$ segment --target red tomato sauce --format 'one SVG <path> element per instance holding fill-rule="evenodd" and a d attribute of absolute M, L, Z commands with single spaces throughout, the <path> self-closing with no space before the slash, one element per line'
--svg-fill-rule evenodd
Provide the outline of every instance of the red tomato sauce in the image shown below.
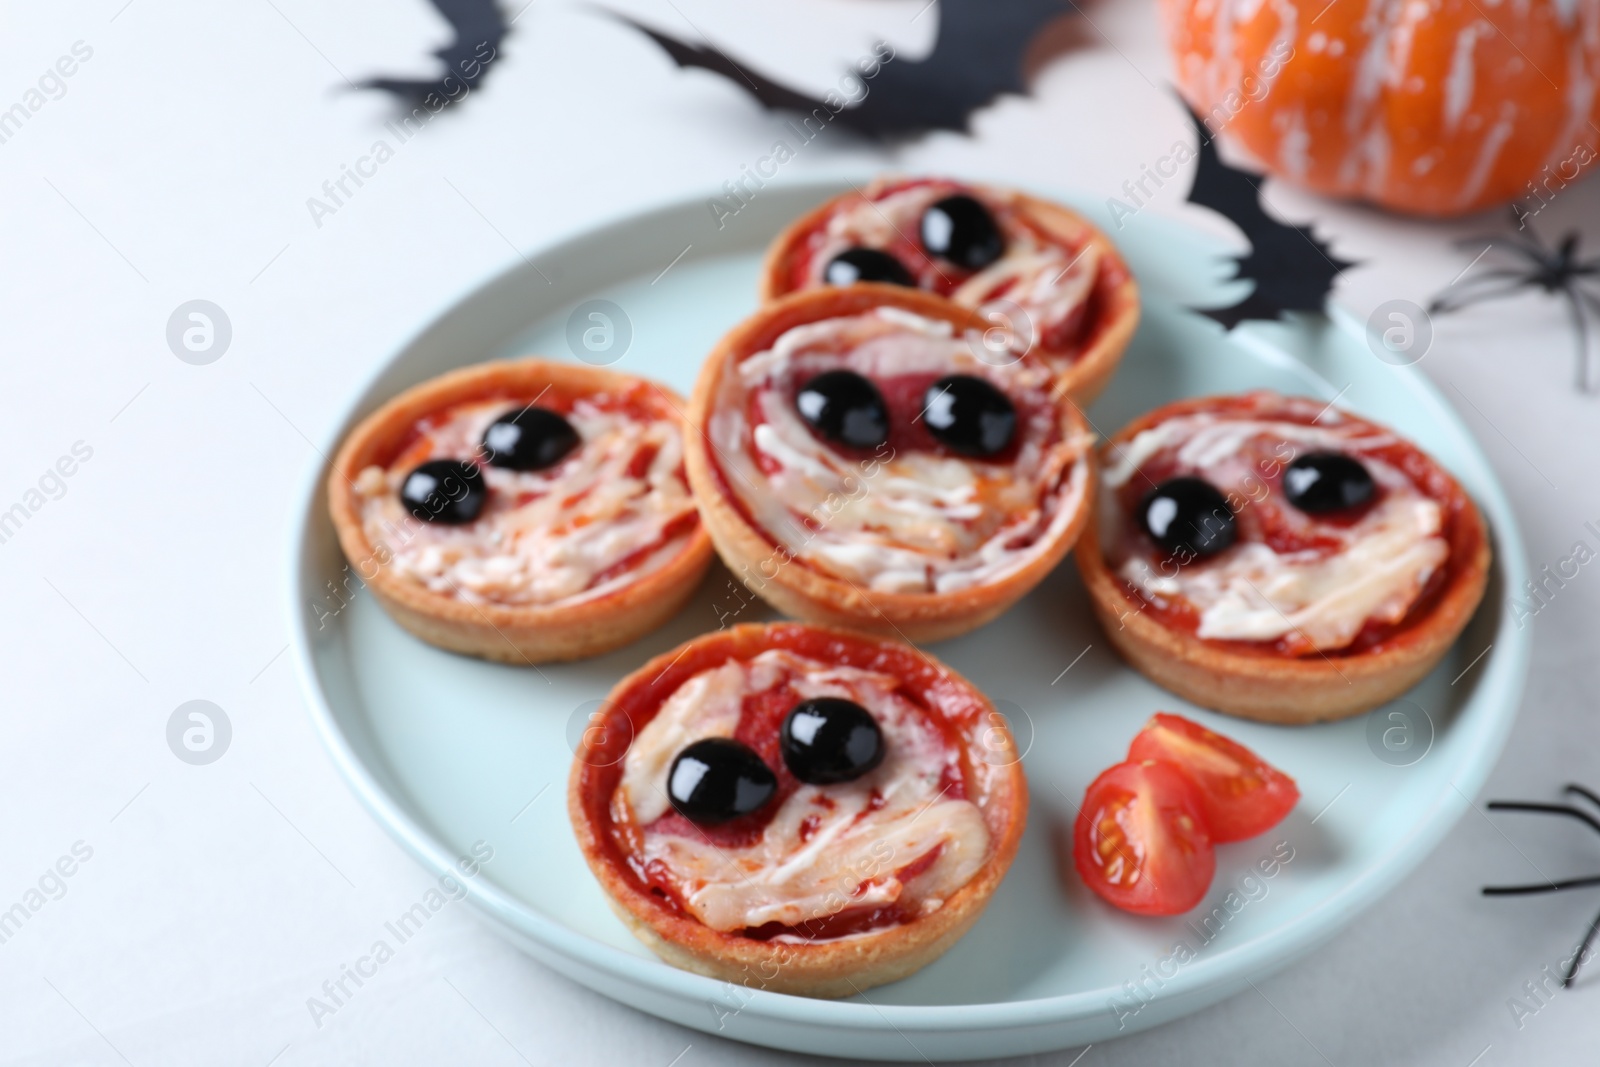
<path fill-rule="evenodd" d="M 1346 448 L 1351 455 L 1376 458 L 1400 470 L 1422 494 L 1439 503 L 1443 512 L 1441 534 L 1450 546 L 1445 564 L 1435 570 L 1404 617 L 1395 623 L 1370 620 L 1346 648 L 1317 651 L 1298 633 L 1268 642 L 1213 640 L 1209 643 L 1232 649 L 1295 656 L 1323 655 L 1332 658 L 1382 650 L 1401 640 L 1426 618 L 1481 543 L 1481 526 L 1469 518 L 1474 507 L 1459 485 L 1425 453 L 1384 428 L 1345 413 L 1340 425 L 1390 437 L 1393 443 L 1379 448 Z M 1289 506 L 1281 490 L 1283 469 L 1295 456 L 1281 452 L 1281 444 L 1255 437 L 1244 447 L 1257 479 L 1247 492 L 1239 487 L 1220 487 L 1235 509 L 1239 543 L 1260 542 L 1279 553 L 1306 551 L 1334 552 L 1341 542 L 1330 534 L 1318 535 L 1317 528 L 1350 527 L 1382 499 L 1382 486 L 1371 503 L 1349 512 L 1319 515 L 1309 528 L 1294 530 L 1285 515 Z M 1206 413 L 1311 425 L 1317 416 L 1289 410 L 1262 393 L 1234 397 L 1210 398 L 1170 405 L 1140 420 L 1118 437 L 1120 441 L 1175 416 Z M 1139 556 L 1158 568 L 1165 558 L 1131 517 L 1150 485 L 1189 471 L 1179 466 L 1172 449 L 1162 449 L 1116 491 L 1115 498 L 1127 519 L 1120 558 Z M 1136 606 L 1172 629 L 1192 634 L 1199 628 L 1199 611 L 1182 598 L 1158 602 L 1144 598 L 1130 583 L 1123 589 Z"/>
<path fill-rule="evenodd" d="M 1037 341 L 1045 350 L 1058 355 L 1087 350 L 1106 327 L 1104 307 L 1110 293 L 1127 280 L 1125 267 L 1102 261 L 1089 299 L 1079 313 L 1045 327 Z M 948 297 L 976 273 L 925 254 L 917 226 L 897 226 L 892 240 L 878 249 L 894 256 L 911 274 L 920 289 Z M 829 243 L 826 230 L 830 220 L 839 212 L 856 208 L 858 201 L 850 198 L 795 240 L 795 251 L 788 262 L 787 291 L 792 292 L 817 286 L 816 278 L 820 275 L 818 259 Z M 1059 247 L 1072 259 L 1079 251 L 1008 205 L 986 202 L 1010 243 L 1024 232 L 1040 245 Z M 934 179 L 914 178 L 888 184 L 874 194 L 875 203 L 916 187 L 941 186 L 951 194 L 972 191 L 966 186 Z M 987 295 L 986 300 L 1004 299 L 1012 283 L 1006 283 Z"/>
<path fill-rule="evenodd" d="M 945 457 L 960 457 L 931 434 L 924 419 L 924 397 L 929 387 L 943 375 L 933 371 L 874 380 L 889 410 L 889 436 L 885 443 L 874 449 L 857 449 L 832 441 L 824 441 L 829 450 L 858 462 L 863 480 L 875 475 L 880 464 L 902 453 L 919 452 Z M 1044 397 L 1009 396 L 1017 411 L 1018 431 L 1012 445 L 989 460 L 1002 466 L 1013 461 L 1028 430 L 1039 417 L 1047 402 Z M 739 495 L 734 493 L 714 449 L 707 458 L 721 495 L 734 507 L 746 524 L 777 549 L 778 539 L 757 521 Z M 760 405 L 769 390 L 759 388 L 746 395 L 744 413 L 746 424 L 752 437 L 756 428 L 768 422 Z M 782 471 L 782 464 L 768 454 L 751 448 L 751 458 L 762 473 L 770 477 Z M 1061 479 L 1042 487 L 1035 501 L 1042 507 L 1072 472 L 1070 465 Z M 1059 420 L 1051 417 L 1049 434 L 1043 440 L 1043 448 L 1054 448 L 1063 439 Z M 796 520 L 809 529 L 818 529 L 810 515 L 795 515 Z M 1008 547 L 1017 550 L 1026 548 L 1030 541 L 1021 541 Z M 792 408 L 795 399 L 793 393 L 782 400 Z M 798 380 L 793 387 L 795 392 L 805 384 Z M 805 561 L 797 558 L 790 561 L 806 566 Z"/>
<path fill-rule="evenodd" d="M 734 848 L 754 844 L 781 803 L 800 786 L 781 759 L 777 729 L 799 696 L 783 683 L 767 692 L 746 696 L 734 737 L 755 749 L 780 780 L 776 798 L 753 816 L 717 826 L 697 826 L 672 811 L 645 827 L 617 824 L 613 800 L 620 784 L 626 748 L 677 688 L 694 676 L 733 659 L 748 660 L 769 648 L 782 648 L 813 660 L 885 673 L 902 680 L 898 694 L 925 716 L 946 741 L 945 797 L 961 799 L 977 795 L 979 788 L 971 755 L 972 740 L 983 728 L 986 710 L 981 697 L 912 648 L 796 624 L 779 624 L 768 627 L 729 630 L 699 641 L 658 672 L 652 664 L 633 685 L 612 697 L 597 736 L 603 738 L 581 766 L 579 789 L 588 817 L 599 831 L 608 860 L 671 913 L 687 918 L 672 874 L 660 861 L 643 862 L 636 851 L 642 832 L 703 836 L 719 847 Z M 853 909 L 794 927 L 773 923 L 743 933 L 763 941 L 787 932 L 808 939 L 831 938 L 910 920 L 913 916 L 892 907 Z M 937 848 L 891 872 L 905 881 L 927 869 L 937 858 Z M 863 880 L 882 876 L 882 872 L 868 872 Z"/>
<path fill-rule="evenodd" d="M 461 409 L 499 400 L 504 400 L 508 411 L 535 404 L 565 416 L 570 415 L 579 400 L 603 412 L 623 414 L 636 421 L 650 421 L 670 417 L 671 413 L 655 388 L 639 381 L 620 390 L 589 394 L 572 394 L 552 388 L 532 395 L 522 391 L 494 390 L 448 406 L 421 418 L 394 443 L 390 457 L 381 464 L 386 467 L 416 464 L 433 457 L 427 445 L 427 436 L 450 421 Z"/>
<path fill-rule="evenodd" d="M 501 399 L 509 412 L 534 404 L 566 416 L 571 414 L 579 401 L 600 412 L 621 414 L 634 421 L 651 421 L 673 417 L 655 388 L 641 381 L 618 390 L 591 394 L 572 394 L 552 388 L 535 394 L 497 390 L 445 407 L 418 420 L 399 440 L 384 467 L 414 467 L 434 457 L 430 434 L 452 420 L 460 410 Z M 668 524 L 653 541 L 640 545 L 606 569 L 594 575 L 586 588 L 592 589 L 627 574 L 672 540 L 692 532 L 699 523 L 698 512 L 691 512 Z M 630 477 L 643 478 L 660 449 L 654 444 L 641 444 L 626 468 Z M 519 507 L 540 498 L 540 492 L 520 492 L 513 503 Z M 569 507 L 589 492 L 587 488 L 565 501 Z M 680 461 L 675 475 L 686 483 L 685 469 Z M 481 456 L 451 457 L 481 461 Z"/>

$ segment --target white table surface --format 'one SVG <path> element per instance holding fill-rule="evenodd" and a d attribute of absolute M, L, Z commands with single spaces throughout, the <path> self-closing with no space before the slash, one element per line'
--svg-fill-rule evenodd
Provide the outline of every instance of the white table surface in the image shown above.
<path fill-rule="evenodd" d="M 36 1064 L 616 1063 L 652 1067 L 800 1061 L 679 1028 L 602 999 L 522 957 L 461 909 L 448 909 L 333 1018 L 315 1026 L 305 1001 L 375 938 L 383 918 L 416 899 L 428 879 L 357 806 L 316 741 L 287 658 L 282 579 L 290 500 L 358 384 L 429 318 L 524 251 L 644 203 L 709 193 L 767 150 L 781 124 L 711 75 L 680 72 L 648 41 L 577 1 L 537 0 L 521 14 L 487 83 L 407 143 L 319 227 L 305 203 L 380 138 L 391 102 L 345 85 L 379 73 L 424 72 L 448 29 L 423 0 L 236 0 L 90 0 L 72 5 L 11 2 L 0 35 L 0 110 L 15 102 L 79 40 L 93 54 L 0 149 L 0 327 L 3 331 L 0 511 L 19 501 L 79 441 L 93 453 L 0 549 L 0 657 L 6 689 L 0 761 L 0 909 L 21 900 L 73 845 L 92 854 L 0 949 L 0 1061 Z M 1594 694 L 1600 691 L 1600 567 L 1585 567 L 1537 617 L 1534 663 L 1519 722 L 1488 789 L 1418 872 L 1329 946 L 1247 994 L 1152 1033 L 1033 1059 L 1050 1064 L 1525 1064 L 1595 1060 L 1600 974 L 1540 1005 L 1522 987 L 1569 951 L 1600 902 L 1592 892 L 1503 902 L 1480 898 L 1481 884 L 1600 871 L 1600 843 L 1576 824 L 1483 813 L 1485 797 L 1552 798 L 1565 780 L 1600 785 Z M 1039 71 L 1032 99 L 1008 98 L 977 116 L 972 137 L 936 135 L 891 154 L 838 137 L 808 147 L 785 171 L 799 177 L 842 168 L 985 173 L 1107 197 L 1190 133 L 1172 94 L 1151 0 L 1107 0 L 1093 9 L 1082 46 Z M 1566 555 L 1600 512 L 1600 398 L 1575 394 L 1570 334 L 1558 302 L 1535 294 L 1438 321 L 1423 365 L 1478 434 L 1518 508 L 1535 567 Z M 612 0 L 612 5 L 693 40 L 700 33 L 798 84 L 821 89 L 880 36 L 912 59 L 929 46 L 937 17 L 918 0 L 810 0 L 760 7 L 735 0 Z M 1337 296 L 1362 316 L 1388 298 L 1426 301 L 1469 263 L 1452 239 L 1504 225 L 1500 217 L 1431 225 L 1325 203 L 1273 182 L 1266 196 L 1285 218 L 1319 218 L 1339 255 L 1364 263 L 1341 280 Z M 208 767 L 180 763 L 165 741 L 168 716 L 190 699 L 215 701 L 233 724 L 230 749 Z M 198 297 L 223 307 L 234 332 L 223 358 L 200 367 L 175 359 L 164 338 L 174 308 Z M 1600 241 L 1600 184 L 1567 189 L 1536 220 L 1548 235 L 1582 225 Z M 1149 209 L 1217 227 L 1174 181 Z"/>

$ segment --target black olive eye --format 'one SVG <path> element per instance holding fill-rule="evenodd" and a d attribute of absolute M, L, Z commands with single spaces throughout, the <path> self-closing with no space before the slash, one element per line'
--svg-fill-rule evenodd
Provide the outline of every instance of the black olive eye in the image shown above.
<path fill-rule="evenodd" d="M 487 501 L 488 493 L 481 471 L 474 463 L 456 460 L 431 460 L 420 465 L 407 476 L 400 489 L 401 503 L 419 520 L 450 525 L 470 523 L 478 517 Z"/>
<path fill-rule="evenodd" d="M 692 822 L 707 824 L 725 822 L 757 811 L 772 798 L 777 788 L 777 779 L 773 772 L 750 747 L 728 738 L 707 738 L 692 743 L 683 749 L 673 761 L 668 777 L 668 797 L 674 808 Z"/>
<path fill-rule="evenodd" d="M 842 698 L 822 697 L 804 701 L 794 707 L 781 725 L 780 742 L 785 764 L 798 780 L 811 784 L 824 785 L 852 781 L 875 769 L 884 759 L 885 745 L 881 730 L 871 714 L 854 702 Z"/>
<path fill-rule="evenodd" d="M 857 448 L 873 448 L 887 441 L 889 420 L 887 404 L 876 386 L 862 375 L 846 370 L 826 371 L 809 380 L 796 396 L 796 408 L 808 424 L 824 437 Z"/>
<path fill-rule="evenodd" d="M 845 250 L 831 260 L 824 271 L 824 280 L 828 285 L 844 287 L 859 282 L 880 282 L 911 287 L 916 285 L 915 279 L 900 261 L 891 254 L 875 249 L 857 247 Z"/>
<path fill-rule="evenodd" d="M 1005 241 L 996 221 L 986 208 L 971 196 L 960 194 L 942 199 L 927 208 L 921 219 L 920 232 L 923 245 L 928 253 L 970 270 L 980 270 L 992 264 L 1005 253 Z"/>
<path fill-rule="evenodd" d="M 1138 516 L 1145 531 L 1167 553 L 1203 558 L 1216 555 L 1231 546 L 1237 537 L 1237 523 L 1233 512 L 1221 492 L 1203 479 L 1192 477 L 1178 477 L 1166 481 L 1145 495 L 1138 508 Z"/>
<path fill-rule="evenodd" d="M 935 438 L 953 451 L 973 457 L 989 457 L 1004 451 L 1010 444 L 1016 432 L 1017 418 L 1015 407 L 1007 396 L 984 379 L 965 375 L 951 375 L 940 379 L 928 387 L 924 395 L 924 421 Z"/>
<path fill-rule="evenodd" d="M 1338 511 L 1365 505 L 1375 496 L 1376 486 L 1369 472 L 1359 461 L 1345 454 L 1324 452 L 1308 454 L 1297 458 L 1288 465 L 1283 475 L 1283 488 L 1288 501 L 1298 509 L 1311 514 Z"/>
<path fill-rule="evenodd" d="M 581 440 L 575 428 L 560 413 L 532 405 L 501 414 L 485 431 L 482 442 L 487 462 L 495 466 L 520 471 L 538 471 L 554 465 L 579 446 Z"/>

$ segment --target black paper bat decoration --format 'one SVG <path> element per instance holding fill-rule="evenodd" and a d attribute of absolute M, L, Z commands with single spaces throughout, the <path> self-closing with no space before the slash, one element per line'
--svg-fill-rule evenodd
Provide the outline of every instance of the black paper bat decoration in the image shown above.
<path fill-rule="evenodd" d="M 811 115 L 820 110 L 840 125 L 864 135 L 887 139 L 911 137 L 939 129 L 966 133 L 971 115 L 1003 94 L 1025 94 L 1024 63 L 1027 52 L 1041 28 L 1076 9 L 1070 0 L 932 0 L 938 4 L 939 24 L 933 50 L 922 60 L 888 59 L 874 77 L 860 81 L 868 92 L 856 102 L 834 112 L 821 100 L 772 80 L 714 46 L 691 44 L 613 12 L 614 17 L 650 36 L 681 68 L 698 68 L 716 73 L 744 89 L 766 108 Z"/>
<path fill-rule="evenodd" d="M 1220 159 L 1212 134 L 1199 115 L 1189 112 L 1199 138 L 1198 161 L 1188 201 L 1216 210 L 1240 228 L 1252 246 L 1247 255 L 1235 257 L 1235 278 L 1254 281 L 1254 289 L 1243 300 L 1226 308 L 1194 309 L 1230 329 L 1246 319 L 1275 320 L 1285 311 L 1323 312 L 1335 278 L 1341 271 L 1357 264 L 1332 256 L 1328 245 L 1314 236 L 1310 227 L 1296 227 L 1269 216 L 1260 204 L 1261 175 L 1229 166 Z"/>
<path fill-rule="evenodd" d="M 1485 300 L 1514 295 L 1530 288 L 1542 288 L 1547 294 L 1564 296 L 1574 332 L 1577 359 L 1576 386 L 1579 391 L 1593 393 L 1600 388 L 1600 293 L 1579 283 L 1600 276 L 1600 257 L 1579 258 L 1580 233 L 1575 230 L 1567 233 L 1558 247 L 1549 246 L 1513 206 L 1511 210 L 1512 221 L 1530 234 L 1526 241 L 1513 235 L 1492 235 L 1461 240 L 1457 246 L 1465 248 L 1486 244 L 1480 256 L 1486 253 L 1512 264 L 1481 271 L 1467 281 L 1456 280 L 1429 303 L 1428 313 L 1452 312 Z"/>
<path fill-rule="evenodd" d="M 413 105 L 425 103 L 430 95 L 451 100 L 475 87 L 498 54 L 499 46 L 509 31 L 504 15 L 494 0 L 430 0 L 453 29 L 455 36 L 452 42 L 434 53 L 446 66 L 445 73 L 436 79 L 425 80 L 378 77 L 362 83 L 363 87 L 386 91 Z"/>
<path fill-rule="evenodd" d="M 1492 801 L 1487 806 L 1488 810 L 1562 815 L 1578 820 L 1600 834 L 1600 821 L 1588 812 L 1569 804 L 1511 801 Z M 1515 896 L 1600 887 L 1600 874 L 1526 885 L 1483 887 L 1484 896 Z M 1597 934 L 1600 930 L 1600 914 L 1588 926 L 1581 943 L 1567 961 L 1561 981 L 1563 988 L 1572 985 L 1580 968 L 1589 956 Z M 1565 794 L 1587 800 L 1595 809 L 1600 809 L 1600 796 L 1577 784 L 1567 784 L 1564 789 Z"/>

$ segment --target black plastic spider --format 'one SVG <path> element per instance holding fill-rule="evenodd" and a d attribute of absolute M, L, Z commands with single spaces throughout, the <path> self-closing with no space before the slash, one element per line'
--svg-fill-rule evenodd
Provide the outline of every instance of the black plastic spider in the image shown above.
<path fill-rule="evenodd" d="M 1529 802 L 1491 801 L 1487 806 L 1488 810 L 1559 814 L 1578 819 L 1600 834 L 1600 819 L 1572 805 Z M 1486 896 L 1524 895 L 1600 886 L 1600 874 L 1558 881 L 1553 881 L 1529 885 L 1484 887 L 1482 893 Z M 1563 987 L 1570 987 L 1600 929 L 1600 914 L 1589 926 L 1579 947 L 1572 957 L 1562 980 Z M 1582 797 L 1600 811 L 1600 796 L 1579 785 L 1569 784 L 1563 788 L 1565 793 Z"/>
<path fill-rule="evenodd" d="M 1579 280 L 1600 274 L 1600 257 L 1583 260 L 1578 258 L 1579 232 L 1570 231 L 1554 249 L 1529 226 L 1526 239 L 1513 235 L 1490 235 L 1458 241 L 1458 247 L 1471 248 L 1487 243 L 1486 253 L 1510 259 L 1514 265 L 1481 271 L 1460 286 L 1454 282 L 1430 302 L 1428 313 L 1448 312 L 1531 288 L 1541 288 L 1547 293 L 1564 295 L 1577 338 L 1577 362 L 1576 387 L 1583 393 L 1597 390 L 1596 371 L 1600 369 L 1600 323 L 1590 322 L 1591 315 L 1600 319 L 1600 295 L 1580 287 Z M 1522 217 L 1513 209 L 1512 220 L 1522 227 Z"/>

